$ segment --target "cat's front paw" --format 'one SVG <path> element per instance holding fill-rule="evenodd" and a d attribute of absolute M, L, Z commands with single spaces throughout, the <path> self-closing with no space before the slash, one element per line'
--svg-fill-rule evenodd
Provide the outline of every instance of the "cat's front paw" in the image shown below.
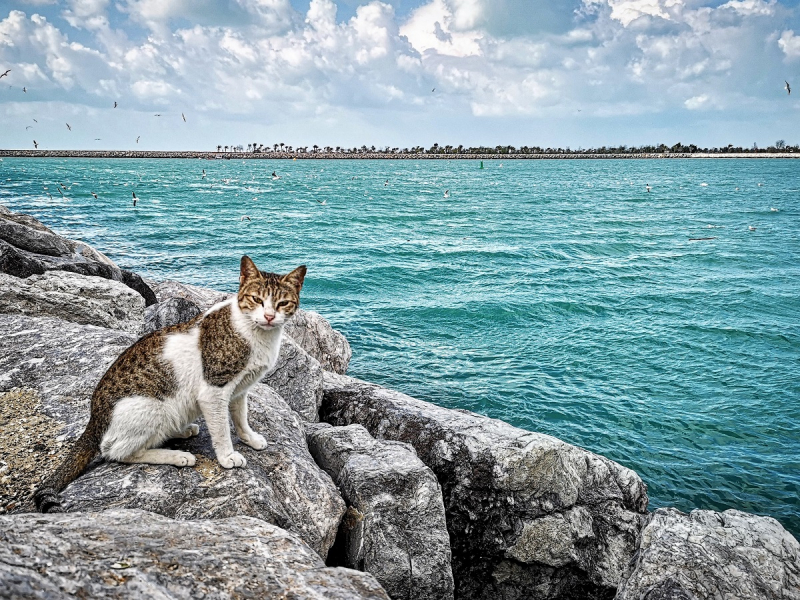
<path fill-rule="evenodd" d="M 261 450 L 266 448 L 267 444 L 266 439 L 261 435 L 255 432 L 251 432 L 247 434 L 243 433 L 239 435 L 240 440 L 252 448 L 256 450 Z"/>
<path fill-rule="evenodd" d="M 232 452 L 231 454 L 225 457 L 218 457 L 218 461 L 222 467 L 228 469 L 246 467 L 246 459 L 240 453 L 236 452 Z"/>

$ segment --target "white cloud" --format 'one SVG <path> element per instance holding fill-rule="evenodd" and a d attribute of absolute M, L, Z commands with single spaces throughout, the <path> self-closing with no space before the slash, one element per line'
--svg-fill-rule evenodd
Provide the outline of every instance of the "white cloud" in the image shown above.
<path fill-rule="evenodd" d="M 796 36 L 793 30 L 783 31 L 778 41 L 778 45 L 788 59 L 795 59 L 800 58 L 800 36 Z"/>

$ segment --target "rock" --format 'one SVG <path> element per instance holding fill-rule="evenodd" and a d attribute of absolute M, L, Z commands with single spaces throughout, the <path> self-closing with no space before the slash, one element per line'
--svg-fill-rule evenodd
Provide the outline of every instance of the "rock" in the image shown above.
<path fill-rule="evenodd" d="M 307 439 L 311 453 L 319 465 L 332 476 L 348 505 L 348 511 L 340 526 L 337 542 L 328 557 L 328 564 L 363 570 L 373 575 L 392 598 L 439 599 L 453 597 L 453 580 L 450 564 L 451 554 L 441 490 L 434 474 L 418 458 L 411 446 L 398 442 L 375 440 L 362 426 L 333 427 L 323 423 L 306 425 Z"/>
<path fill-rule="evenodd" d="M 148 307 L 145 311 L 144 318 L 144 325 L 140 335 L 143 335 L 173 325 L 188 321 L 202 313 L 201 309 L 195 304 L 190 301 L 180 297 L 171 298 Z"/>
<path fill-rule="evenodd" d="M 182 298 L 198 306 L 203 312 L 215 304 L 224 300 L 230 296 L 230 294 L 210 289 L 182 283 L 170 280 L 167 280 L 162 282 L 156 283 L 153 289 L 157 298 L 158 302 L 164 302 L 170 299 L 177 298 Z"/>
<path fill-rule="evenodd" d="M 50 270 L 59 270 L 120 281 L 143 296 L 146 307 L 156 302 L 155 294 L 137 274 L 121 269 L 106 256 L 87 244 L 61 237 L 31 216 L 13 213 L 0 205 L 0 271 L 18 277 L 27 277 L 33 274 L 40 274 Z"/>
<path fill-rule="evenodd" d="M 634 472 L 609 460 L 546 435 L 521 430 L 503 422 L 466 411 L 445 409 L 353 378 L 325 372 L 325 391 L 319 417 L 334 425 L 362 424 L 375 438 L 407 442 L 413 446 L 422 462 L 432 469 L 441 483 L 452 550 L 456 598 L 606 598 L 613 594 L 634 551 L 635 540 L 643 522 L 648 500 L 645 486 Z"/>
<path fill-rule="evenodd" d="M 293 409 L 306 421 L 315 422 L 319 420 L 318 410 L 322 401 L 323 389 L 323 370 L 318 361 L 306 353 L 291 337 L 284 335 L 282 340 L 279 358 L 274 370 L 263 378 L 262 382 L 266 384 L 280 394 Z"/>
<path fill-rule="evenodd" d="M 25 278 L 35 274 L 41 274 L 45 272 L 45 269 L 41 262 L 31 257 L 26 253 L 22 252 L 4 240 L 0 240 L 0 272 L 8 274 L 16 277 Z"/>
<path fill-rule="evenodd" d="M 721 513 L 707 510 L 695 510 L 687 515 L 673 508 L 655 510 L 640 535 L 636 554 L 616 595 L 616 600 L 686 600 L 723 598 L 727 600 L 800 600 L 800 543 L 775 520 L 734 510 L 727 510 Z"/>
<path fill-rule="evenodd" d="M 6 313 L 51 316 L 75 323 L 90 324 L 132 332 L 140 331 L 144 317 L 144 301 L 142 296 L 123 284 L 112 280 L 60 271 L 50 271 L 40 275 L 31 275 L 26 280 L 0 273 L 0 313 Z"/>
<path fill-rule="evenodd" d="M 329 322 L 316 312 L 298 309 L 293 317 L 286 325 L 284 329 L 285 333 L 294 339 L 307 353 L 318 361 L 324 370 L 330 371 L 340 374 L 345 374 L 352 355 L 352 351 L 346 338 L 340 333 L 332 328 Z"/>
<path fill-rule="evenodd" d="M 333 542 L 345 505 L 330 477 L 317 466 L 307 449 L 304 430 L 298 417 L 277 394 L 265 386 L 257 384 L 250 396 L 250 424 L 267 439 L 268 447 L 260 453 L 242 444 L 235 445 L 248 461 L 246 468 L 225 470 L 216 461 L 206 427 L 201 423 L 200 436 L 173 442 L 169 446 L 194 453 L 198 458 L 196 467 L 179 469 L 168 465 L 127 465 L 100 462 L 64 490 L 64 506 L 70 510 L 94 510 L 113 507 L 142 508 L 172 517 L 184 519 L 249 515 L 278 525 L 296 533 L 324 558 Z M 92 326 L 68 323 L 55 319 L 0 314 L 0 329 L 6 333 L 0 337 L 0 392 L 22 387 L 35 391 L 41 403 L 31 417 L 41 414 L 52 420 L 42 423 L 46 440 L 55 421 L 59 429 L 58 436 L 65 444 L 61 448 L 44 445 L 41 439 L 32 438 L 25 452 L 47 457 L 41 465 L 41 480 L 55 468 L 88 421 L 90 396 L 99 378 L 122 351 L 136 339 L 133 335 Z M 29 440 L 19 439 L 17 443 L 24 447 Z M 28 504 L 18 506 L 18 510 L 31 509 Z M 37 482 L 24 483 L 33 488 Z"/>
<path fill-rule="evenodd" d="M 385 593 L 370 575 L 347 569 L 326 567 L 318 556 L 296 536 L 270 524 L 244 516 L 215 520 L 206 519 L 181 522 L 140 510 L 113 510 L 100 513 L 24 514 L 0 517 L 0 596 L 15 598 L 97 597 L 110 598 L 186 598 L 200 596 L 208 598 L 273 598 L 362 599 L 389 600 Z"/>

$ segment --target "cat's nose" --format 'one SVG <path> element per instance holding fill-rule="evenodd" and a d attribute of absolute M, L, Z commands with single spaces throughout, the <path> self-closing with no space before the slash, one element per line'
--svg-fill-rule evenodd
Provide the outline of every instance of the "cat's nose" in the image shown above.
<path fill-rule="evenodd" d="M 275 314 L 269 315 L 271 314 L 265 314 L 265 319 L 266 319 L 268 324 L 269 324 L 274 320 L 276 315 Z"/>

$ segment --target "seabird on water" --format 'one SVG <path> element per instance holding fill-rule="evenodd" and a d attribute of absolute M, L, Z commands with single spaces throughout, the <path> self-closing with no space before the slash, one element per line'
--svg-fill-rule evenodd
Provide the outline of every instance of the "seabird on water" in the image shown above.
<path fill-rule="evenodd" d="M 240 222 L 245 220 L 249 221 L 253 221 L 252 220 L 249 216 L 245 215 L 240 218 Z"/>
<path fill-rule="evenodd" d="M 206 174 L 205 169 L 202 169 L 202 178 L 200 179 L 204 179 L 206 176 Z"/>
<path fill-rule="evenodd" d="M 443 198 L 449 198 L 450 196 L 449 190 L 445 190 Z"/>
<path fill-rule="evenodd" d="M 320 201 L 320 200 L 315 198 L 316 201 L 321 205 L 325 205 L 327 201 L 326 200 Z"/>
<path fill-rule="evenodd" d="M 787 95 L 790 95 L 791 93 L 791 88 L 789 82 L 785 80 L 785 85 L 784 89 L 787 91 Z"/>
<path fill-rule="evenodd" d="M 648 193 L 651 192 L 651 186 L 648 184 L 646 184 L 646 190 Z"/>

